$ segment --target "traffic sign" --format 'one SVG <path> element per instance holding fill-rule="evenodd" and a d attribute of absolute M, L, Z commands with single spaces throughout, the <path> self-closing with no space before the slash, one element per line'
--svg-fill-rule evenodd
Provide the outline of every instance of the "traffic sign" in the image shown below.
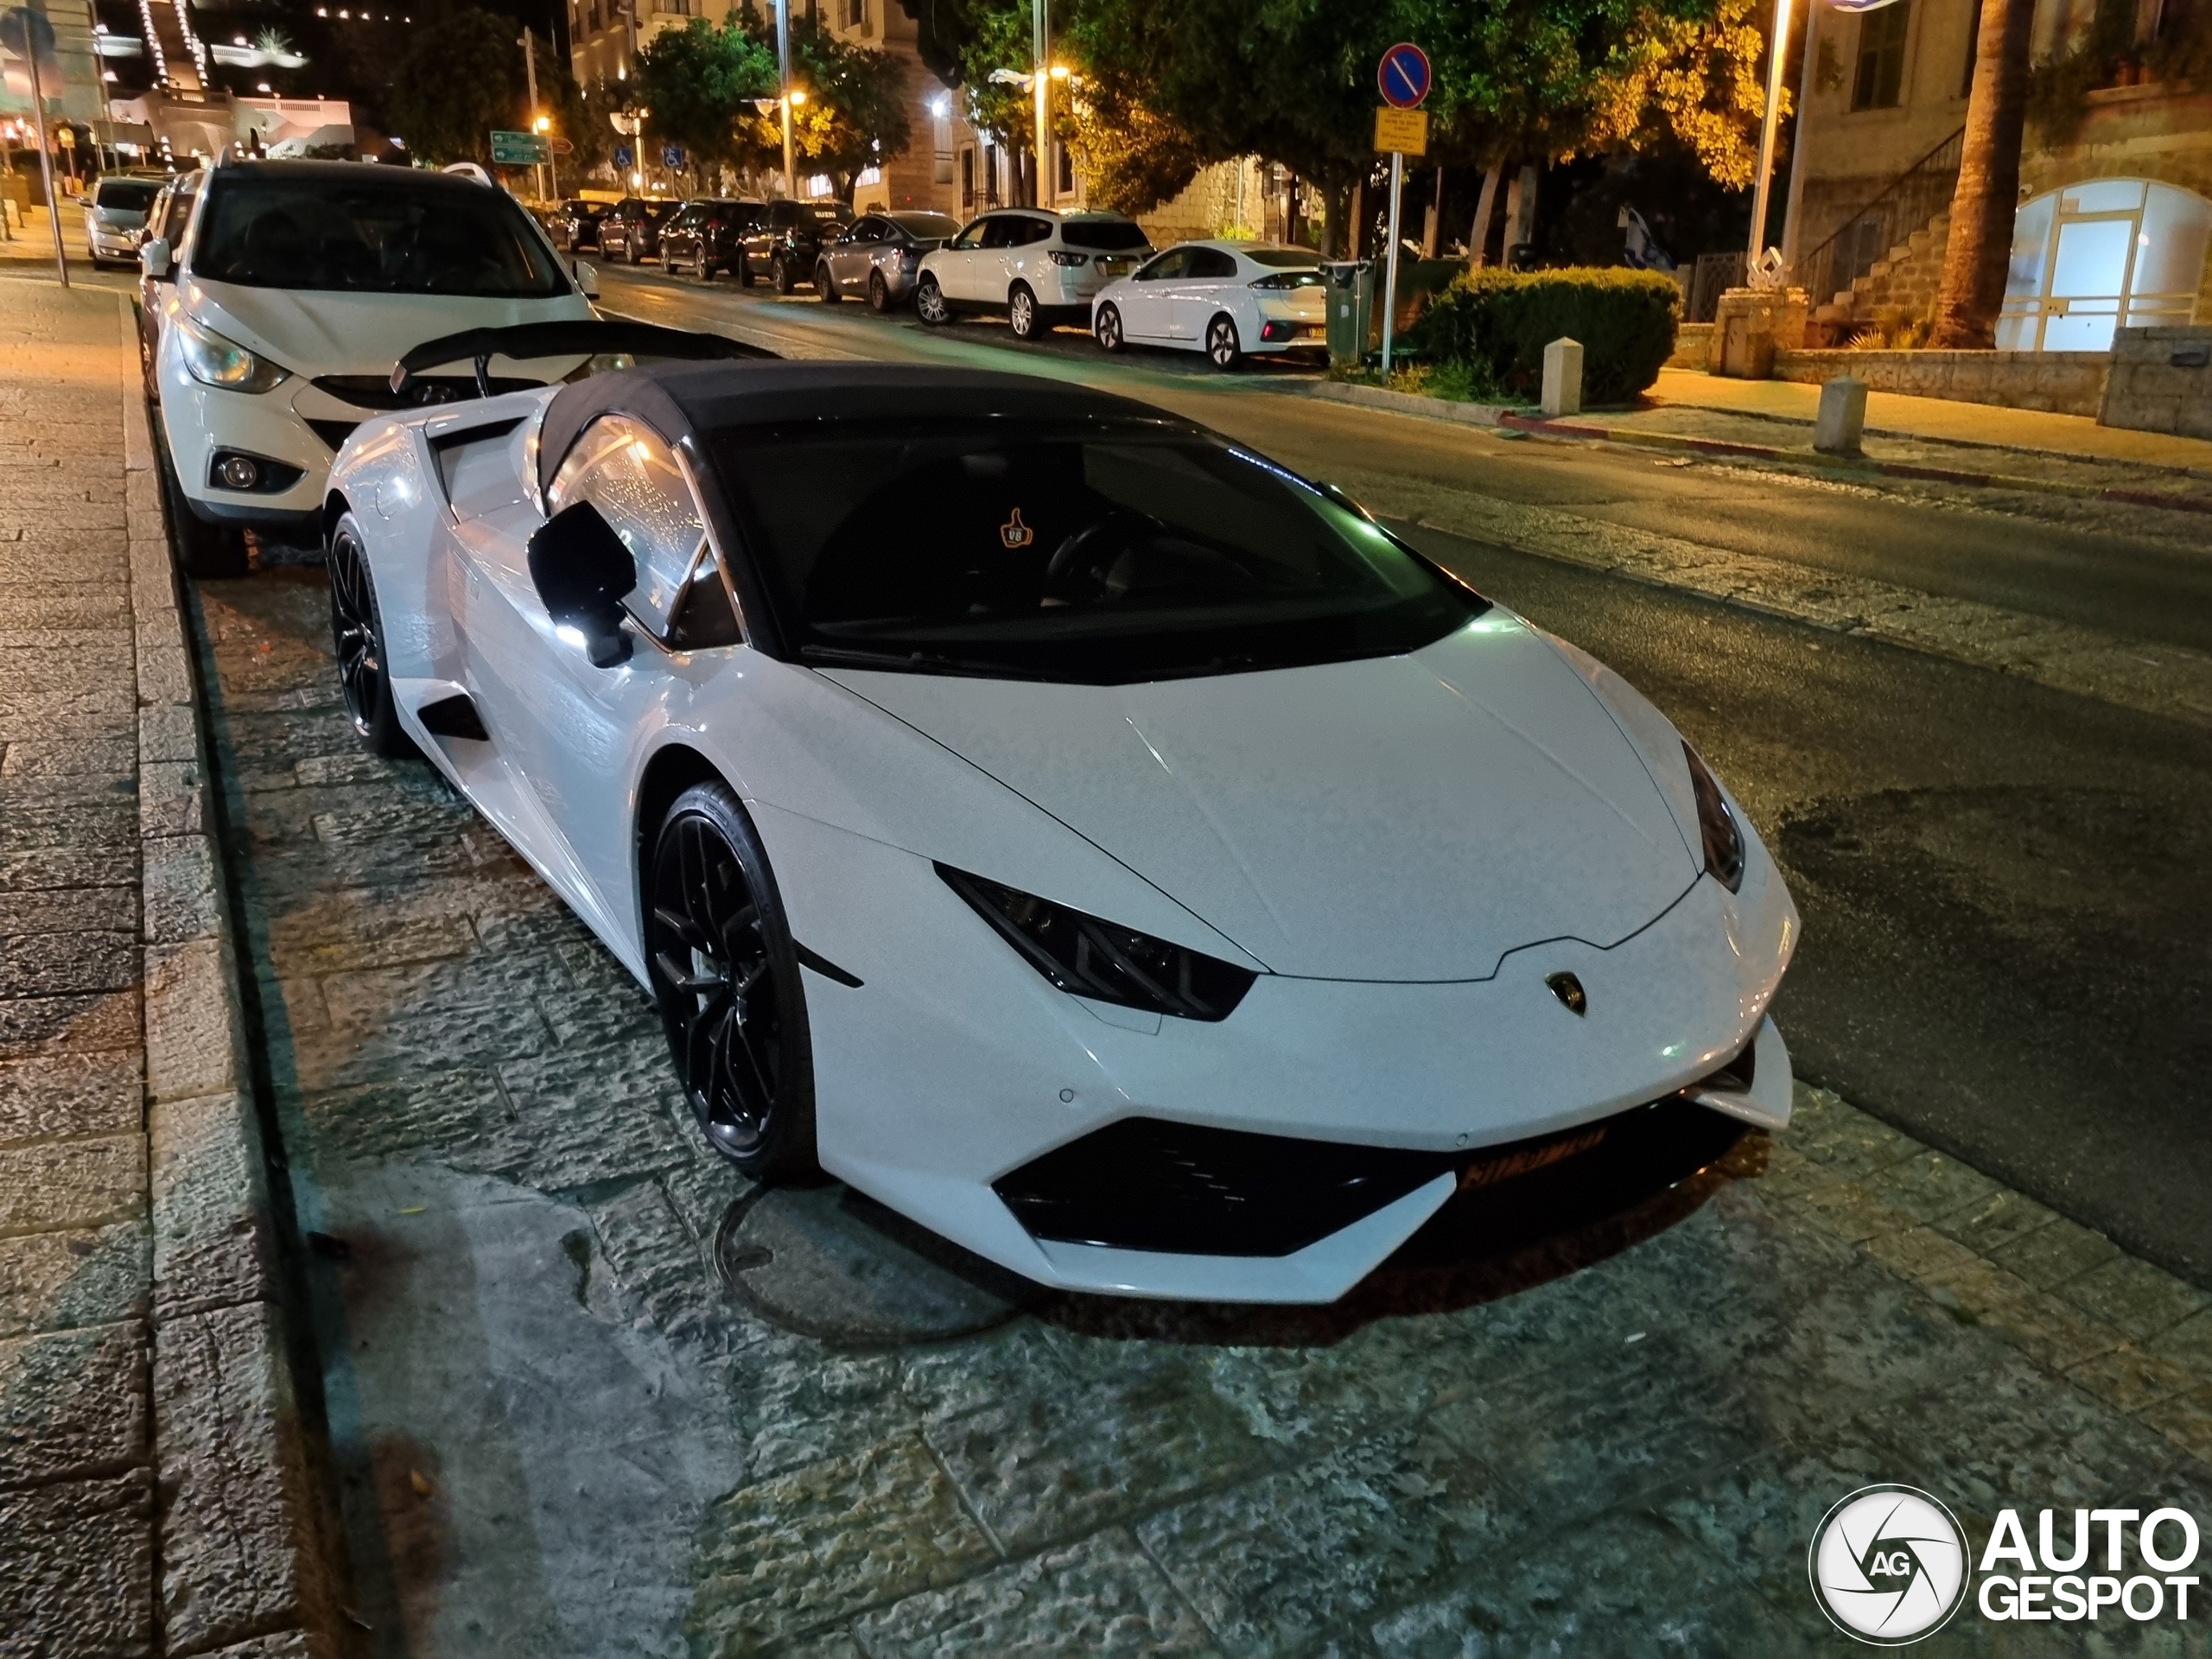
<path fill-rule="evenodd" d="M 572 142 L 563 137 L 556 136 L 551 137 L 547 141 L 551 153 L 556 156 L 566 156 L 573 153 L 575 147 Z"/>
<path fill-rule="evenodd" d="M 632 168 L 633 162 L 633 154 L 631 145 L 621 144 L 614 147 L 612 153 L 612 163 L 619 170 L 626 170 Z"/>
<path fill-rule="evenodd" d="M 1392 46 L 1382 56 L 1378 69 L 1378 85 L 1384 101 L 1396 110 L 1412 110 L 1420 107 L 1431 91 L 1433 77 L 1431 62 L 1421 48 L 1408 41 Z"/>
<path fill-rule="evenodd" d="M 1426 155 L 1428 118 L 1427 112 L 1420 110 L 1384 108 L 1376 111 L 1375 147 L 1379 153 L 1420 156 Z"/>
<path fill-rule="evenodd" d="M 669 145 L 664 148 L 663 157 L 664 166 L 671 170 L 683 168 L 685 163 L 685 152 L 681 146 Z"/>
<path fill-rule="evenodd" d="M 550 148 L 543 138 L 531 132 L 493 130 L 491 134 L 492 162 L 497 166 L 534 166 L 544 164 L 550 158 Z"/>

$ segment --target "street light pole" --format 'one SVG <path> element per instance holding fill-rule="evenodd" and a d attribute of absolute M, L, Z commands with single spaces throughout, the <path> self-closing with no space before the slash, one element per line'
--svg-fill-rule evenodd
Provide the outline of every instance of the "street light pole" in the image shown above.
<path fill-rule="evenodd" d="M 39 42 L 33 27 L 33 15 L 29 6 L 18 9 L 22 21 L 31 97 L 40 155 L 41 175 L 52 232 L 60 284 L 67 289 L 70 285 L 64 241 L 60 227 L 43 108 L 43 97 L 39 72 Z"/>
<path fill-rule="evenodd" d="M 780 108 L 786 198 L 797 199 L 790 60 L 789 0 L 776 0 L 776 16 L 780 88 Z"/>
<path fill-rule="evenodd" d="M 1782 249 L 1785 264 L 1794 267 L 1798 254 L 1799 225 L 1805 176 L 1804 156 L 1807 146 L 1807 131 L 1816 70 L 1816 27 L 1822 0 L 1808 0 L 1804 45 L 1790 168 L 1785 202 Z"/>
<path fill-rule="evenodd" d="M 1749 243 L 1750 262 L 1755 266 L 1764 252 L 1764 230 L 1770 200 L 1773 156 L 1776 143 L 1791 0 L 1775 0 L 1775 24 L 1770 45 L 1764 110 L 1758 166 L 1757 184 Z"/>
<path fill-rule="evenodd" d="M 1033 94 L 1035 129 L 1036 181 L 1034 206 L 1050 205 L 1050 92 L 1049 0 L 1033 0 Z"/>
<path fill-rule="evenodd" d="M 519 42 L 524 50 L 527 92 L 530 111 L 530 130 L 542 139 L 545 130 L 540 112 L 534 66 L 534 50 L 531 32 L 525 28 Z M 541 163 L 535 168 L 539 200 L 546 200 L 546 182 L 544 164 Z"/>

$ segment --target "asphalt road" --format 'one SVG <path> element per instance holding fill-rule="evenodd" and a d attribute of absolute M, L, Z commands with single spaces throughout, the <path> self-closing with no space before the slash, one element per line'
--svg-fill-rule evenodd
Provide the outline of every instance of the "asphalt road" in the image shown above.
<path fill-rule="evenodd" d="M 1728 777 L 1785 868 L 1806 921 L 1805 942 L 1777 1007 L 1801 1074 L 2201 1283 L 2212 1284 L 2212 1146 L 2202 1133 L 2212 1048 L 2212 734 L 1904 650 L 1819 631 L 1424 530 L 1413 537 L 1506 603 L 1606 658 L 1656 700 Z M 1729 468 L 1662 468 L 1634 453 L 1510 442 L 1432 423 L 1284 396 L 1281 370 L 1218 380 L 1192 354 L 1112 362 L 1073 334 L 1020 355 L 988 324 L 932 334 L 866 314 L 620 272 L 607 283 L 608 303 L 635 315 L 696 325 L 731 321 L 791 352 L 1034 366 L 1181 409 L 1313 474 L 1392 475 L 1547 505 L 1730 548 L 2094 625 L 2145 639 L 2212 646 L 2212 556 L 2173 540 L 2075 532 L 1961 503 L 1946 510 L 1859 491 L 1804 489 Z"/>

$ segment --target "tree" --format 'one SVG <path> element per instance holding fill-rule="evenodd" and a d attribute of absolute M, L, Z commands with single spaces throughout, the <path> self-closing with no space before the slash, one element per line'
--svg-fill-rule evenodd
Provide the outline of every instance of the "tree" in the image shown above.
<path fill-rule="evenodd" d="M 524 67 L 513 22 L 466 4 L 428 21 L 409 46 L 397 67 L 389 107 L 396 127 L 412 156 L 435 164 L 469 159 L 489 165 L 489 135 L 493 129 L 513 130 L 523 126 Z"/>
<path fill-rule="evenodd" d="M 842 42 L 810 17 L 794 17 L 790 30 L 794 88 L 805 92 L 805 101 L 793 108 L 793 154 L 806 171 L 830 174 L 841 197 L 849 202 L 857 173 L 906 149 L 911 137 L 901 65 L 891 54 Z M 738 118 L 739 139 L 754 166 L 781 168 L 782 130 L 779 114 L 755 112 L 749 105 Z M 774 58 L 772 25 L 754 21 L 747 28 Z"/>
<path fill-rule="evenodd" d="M 734 21 L 718 28 L 696 17 L 682 30 L 664 30 L 639 53 L 634 86 L 637 101 L 651 111 L 649 126 L 656 137 L 683 147 L 703 161 L 737 165 L 757 158 L 748 130 L 755 113 L 752 100 L 775 96 L 778 76 L 773 45 Z"/>
<path fill-rule="evenodd" d="M 1995 326 L 2006 285 L 2018 199 L 2021 149 L 2027 109 L 2034 0 L 1984 0 L 1961 156 L 1930 346 L 1936 349 L 1990 349 L 1995 343 Z"/>

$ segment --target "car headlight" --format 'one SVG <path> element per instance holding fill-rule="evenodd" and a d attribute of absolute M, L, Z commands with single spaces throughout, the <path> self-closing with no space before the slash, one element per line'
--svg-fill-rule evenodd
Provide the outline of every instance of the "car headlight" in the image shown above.
<path fill-rule="evenodd" d="M 938 863 L 938 874 L 1048 981 L 1070 995 L 1186 1019 L 1217 1022 L 1232 1012 L 1259 976 L 1255 972 Z"/>
<path fill-rule="evenodd" d="M 1707 870 L 1732 892 L 1739 892 L 1745 868 L 1746 850 L 1744 835 L 1713 775 L 1687 741 L 1681 744 L 1690 772 Z"/>
<path fill-rule="evenodd" d="M 210 386 L 252 393 L 266 392 L 289 378 L 290 372 L 195 321 L 181 312 L 177 318 L 182 358 L 187 369 L 194 379 Z"/>

